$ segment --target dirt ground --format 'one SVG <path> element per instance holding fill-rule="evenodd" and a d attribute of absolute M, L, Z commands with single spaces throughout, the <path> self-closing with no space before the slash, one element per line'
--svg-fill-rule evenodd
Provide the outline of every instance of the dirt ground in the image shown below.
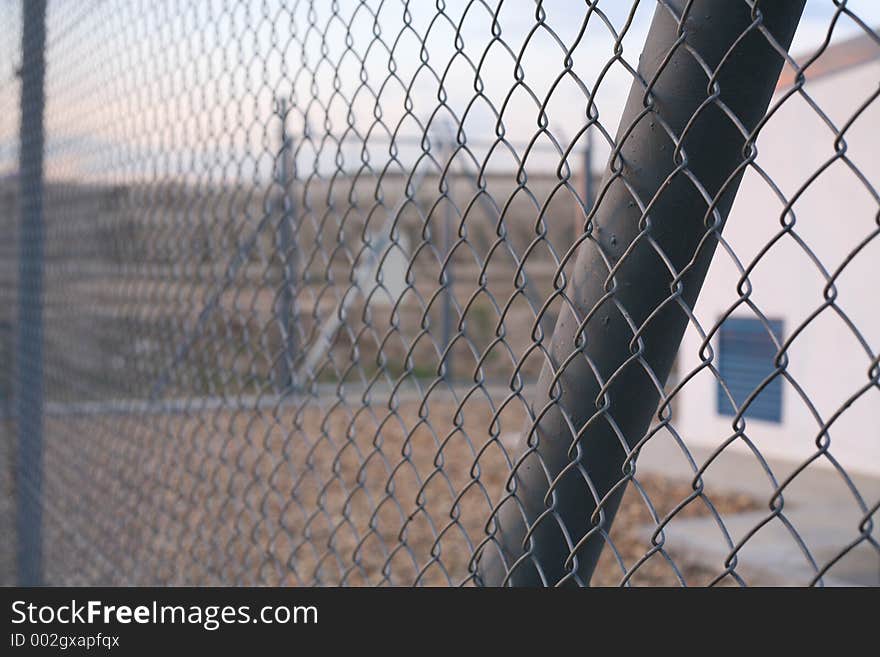
<path fill-rule="evenodd" d="M 235 411 L 193 407 L 175 414 L 129 413 L 48 418 L 46 426 L 45 495 L 46 577 L 52 584 L 472 585 L 468 564 L 486 536 L 486 522 L 511 470 L 506 438 L 523 424 L 524 410 L 519 398 L 499 407 L 484 396 L 454 402 L 449 394 L 431 393 L 424 402 L 414 398 L 382 404 L 342 397 L 309 398 L 298 406 L 256 407 Z M 593 585 L 681 585 L 679 575 L 689 585 L 710 583 L 718 574 L 689 561 L 686 551 L 671 548 L 644 559 L 651 549 L 644 528 L 655 524 L 639 492 L 630 484 L 610 537 L 623 566 L 606 546 Z M 660 518 L 691 495 L 690 483 L 640 475 L 638 480 Z M 751 498 L 705 493 L 720 515 L 756 508 Z M 679 511 L 679 517 L 708 514 L 708 507 L 699 497 Z"/>

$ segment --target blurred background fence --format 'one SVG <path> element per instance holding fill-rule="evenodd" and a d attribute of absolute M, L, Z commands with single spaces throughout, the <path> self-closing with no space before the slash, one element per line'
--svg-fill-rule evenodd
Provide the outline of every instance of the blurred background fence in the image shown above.
<path fill-rule="evenodd" d="M 376 0 L 128 1 L 0 0 L 0 582 L 7 584 L 576 585 L 880 584 L 880 363 L 878 132 L 880 81 L 880 8 L 870 1 L 572 0 Z"/>

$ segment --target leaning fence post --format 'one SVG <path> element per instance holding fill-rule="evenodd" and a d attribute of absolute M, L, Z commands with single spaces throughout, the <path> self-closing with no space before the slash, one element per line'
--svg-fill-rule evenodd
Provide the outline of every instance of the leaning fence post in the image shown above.
<path fill-rule="evenodd" d="M 749 135 L 765 115 L 784 60 L 765 33 L 769 33 L 779 48 L 788 50 L 806 0 L 780 0 L 748 3 L 729 0 L 668 0 L 658 3 L 639 65 L 641 80 L 634 81 L 589 225 L 588 237 L 578 249 L 572 280 L 549 347 L 552 365 L 545 363 L 531 403 L 537 419 L 521 435 L 517 463 L 508 485 L 509 494 L 496 510 L 493 533 L 476 560 L 476 582 L 486 585 L 588 584 L 624 490 L 632 452 L 646 435 L 688 320 L 681 303 L 693 307 L 715 249 L 714 232 L 720 231 L 735 197 L 752 144 Z"/>
<path fill-rule="evenodd" d="M 18 439 L 17 500 L 18 579 L 21 585 L 40 585 L 42 580 L 42 487 L 43 371 L 42 355 L 43 339 L 42 302 L 43 232 L 44 60 L 46 1 L 42 0 L 23 0 L 20 148 L 20 213 L 18 307 L 15 402 Z"/>

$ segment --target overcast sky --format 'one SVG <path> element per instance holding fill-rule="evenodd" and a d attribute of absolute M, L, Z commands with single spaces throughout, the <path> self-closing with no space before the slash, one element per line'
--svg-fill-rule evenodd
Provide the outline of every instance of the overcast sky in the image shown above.
<path fill-rule="evenodd" d="M 301 146 L 299 166 L 333 171 L 340 161 L 346 170 L 358 165 L 365 135 L 374 167 L 387 162 L 389 132 L 412 138 L 427 131 L 436 139 L 464 115 L 464 130 L 477 159 L 486 156 L 501 112 L 507 137 L 519 147 L 536 133 L 540 110 L 524 87 L 508 98 L 516 80 L 516 58 L 522 53 L 523 83 L 542 101 L 563 69 L 565 51 L 577 42 L 587 11 L 587 3 L 574 0 L 547 0 L 541 4 L 546 27 L 535 32 L 536 4 L 528 0 L 486 0 L 486 5 L 464 0 L 445 0 L 445 16 L 439 16 L 435 1 L 339 0 L 335 16 L 330 1 L 261 0 L 237 5 L 216 0 L 135 2 L 124 0 L 49 0 L 47 106 L 49 175 L 64 178 L 92 177 L 193 176 L 210 169 L 213 178 L 263 179 L 270 174 L 278 140 L 273 98 L 285 97 L 294 105 L 287 126 Z M 623 35 L 624 58 L 637 61 L 656 3 L 599 0 L 611 28 L 594 14 L 573 53 L 574 71 L 584 86 L 591 88 L 613 52 L 614 32 Z M 19 0 L 0 0 L 0 114 L 0 176 L 14 169 L 17 118 L 15 111 L 18 89 L 11 70 L 18 56 Z M 557 86 L 546 106 L 551 132 L 564 146 L 584 123 L 586 96 L 578 83 L 567 77 Z M 602 125 L 613 135 L 632 78 L 621 65 L 612 66 L 595 95 Z M 792 49 L 795 55 L 813 50 L 825 38 L 835 11 L 834 0 L 809 0 Z M 870 26 L 880 25 L 880 1 L 849 0 L 845 5 Z M 530 163 L 546 168 L 559 158 L 549 140 L 543 139 Z M 849 38 L 862 29 L 843 15 L 833 30 L 833 41 Z M 399 159 L 411 163 L 420 151 L 417 145 L 402 138 Z M 510 171 L 516 160 L 499 150 L 489 166 Z M 477 65 L 484 98 L 474 102 Z M 441 83 L 448 110 L 436 113 Z M 347 133 L 350 139 L 341 146 L 325 137 Z M 597 134 L 599 167 L 608 153 Z M 501 42 L 491 42 L 495 11 Z M 377 94 L 383 115 L 376 118 Z"/>

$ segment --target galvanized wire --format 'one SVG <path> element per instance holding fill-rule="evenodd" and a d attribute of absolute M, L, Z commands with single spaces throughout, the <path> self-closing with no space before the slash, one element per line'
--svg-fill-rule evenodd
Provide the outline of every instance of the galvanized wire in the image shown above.
<path fill-rule="evenodd" d="M 497 518 L 505 505 L 522 505 L 517 479 L 540 452 L 538 427 L 547 415 L 576 416 L 559 385 L 546 397 L 536 384 L 542 367 L 558 374 L 585 355 L 593 316 L 631 317 L 614 275 L 638 247 L 630 246 L 598 276 L 608 295 L 586 312 L 580 306 L 576 255 L 607 240 L 596 223 L 617 186 L 625 186 L 641 216 L 636 240 L 669 267 L 668 296 L 644 321 L 620 325 L 633 351 L 618 371 L 606 371 L 589 361 L 603 392 L 575 402 L 588 418 L 549 438 L 571 447 L 563 472 L 580 472 L 587 530 L 569 534 L 555 497 L 560 479 L 548 475 L 545 513 L 528 521 L 531 535 L 544 523 L 557 523 L 568 550 L 556 564 L 538 564 L 533 541 L 505 568 L 503 583 L 516 583 L 518 569 L 565 573 L 540 583 L 587 585 L 577 565 L 592 535 L 604 546 L 592 584 L 880 583 L 878 424 L 880 393 L 880 320 L 869 307 L 879 259 L 877 174 L 861 144 L 879 89 L 828 76 L 829 53 L 877 73 L 880 36 L 851 2 L 828 0 L 809 17 L 808 53 L 790 55 L 764 23 L 760 2 L 742 0 L 751 23 L 735 42 L 759 36 L 784 59 L 781 83 L 756 131 L 726 105 L 718 81 L 736 49 L 711 65 L 690 44 L 693 29 L 718 29 L 699 2 L 347 1 L 49 2 L 47 15 L 42 270 L 43 351 L 38 363 L 22 360 L 19 267 L 33 253 L 16 242 L 30 189 L 19 160 L 22 17 L 18 2 L 0 7 L 0 144 L 0 230 L 17 238 L 0 243 L 0 393 L 4 402 L 26 393 L 13 368 L 42 367 L 41 487 L 29 487 L 28 461 L 16 446 L 22 415 L 10 402 L 0 421 L 3 492 L 0 577 L 15 580 L 15 509 L 40 508 L 42 581 L 59 584 L 481 585 L 480 561 L 502 541 Z M 687 131 L 664 123 L 638 61 L 653 13 L 672 15 L 680 32 L 657 76 L 681 50 L 706 72 L 700 107 L 719 109 L 742 135 L 742 185 L 725 233 L 714 186 L 695 175 L 684 144 Z M 650 210 L 658 201 L 638 193 L 625 166 L 623 102 L 631 85 L 644 97 L 644 116 L 668 136 L 669 149 L 656 155 L 706 200 L 704 244 L 717 246 L 707 284 L 696 304 L 664 249 Z M 766 375 L 744 398 L 733 393 L 718 342 L 729 318 L 753 318 L 773 347 Z M 597 423 L 620 436 L 621 464 L 610 493 L 591 480 L 579 459 Z M 607 393 L 635 369 L 651 380 L 658 400 L 650 428 L 631 436 L 625 407 Z M 671 378 L 653 366 L 658 348 L 674 356 L 679 344 L 647 345 L 642 337 L 658 314 L 675 311 L 688 323 Z M 819 157 L 780 169 L 773 140 L 791 106 L 810 113 L 798 136 Z M 816 386 L 811 353 L 851 347 L 860 354 L 839 365 L 833 389 Z M 780 432 L 750 415 L 763 391 L 780 384 L 785 404 Z M 585 327 L 560 361 L 550 346 L 559 316 L 569 312 Z M 826 245 L 806 206 L 819 206 L 846 237 L 837 251 Z M 701 423 L 699 406 L 716 394 L 731 404 L 725 428 Z M 843 216 L 844 194 L 863 195 L 864 216 Z M 822 82 L 841 86 L 832 109 L 810 86 Z M 786 277 L 801 257 L 817 280 Z M 811 332 L 834 316 L 830 330 L 818 345 Z M 613 491 L 628 491 L 613 524 Z"/>

